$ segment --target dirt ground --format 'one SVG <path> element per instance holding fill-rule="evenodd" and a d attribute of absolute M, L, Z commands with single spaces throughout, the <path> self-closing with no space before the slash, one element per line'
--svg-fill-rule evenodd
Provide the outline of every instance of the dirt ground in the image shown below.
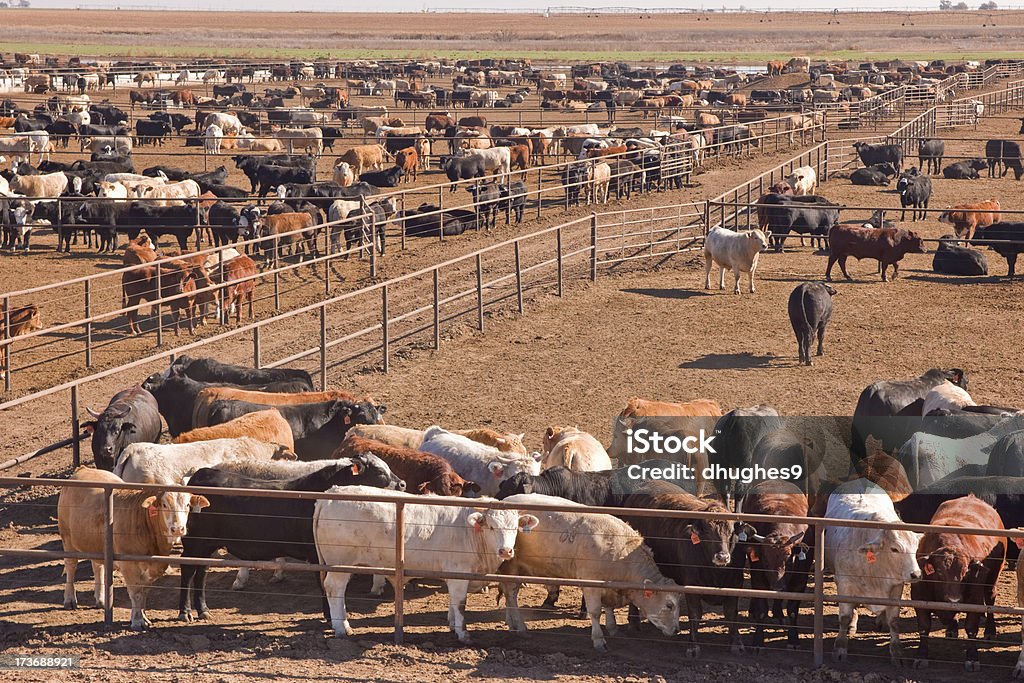
<path fill-rule="evenodd" d="M 777 13 L 601 14 L 456 14 L 438 13 L 388 14 L 386 20 L 375 14 L 241 13 L 189 12 L 75 11 L 73 33 L 66 30 L 62 11 L 35 9 L 5 13 L 0 30 L 0 45 L 64 47 L 87 56 L 91 51 L 115 47 L 121 54 L 182 56 L 187 53 L 262 55 L 289 50 L 309 54 L 336 54 L 434 57 L 447 54 L 494 56 L 544 55 L 571 59 L 577 55 L 654 55 L 670 60 L 674 54 L 707 54 L 710 59 L 742 60 L 789 53 L 834 54 L 847 52 L 854 60 L 865 54 L 944 55 L 1012 52 L 1024 32 L 1024 12 L 874 12 L 870 13 L 792 12 Z"/>
<path fill-rule="evenodd" d="M 678 400 L 711 397 L 728 409 L 767 401 L 786 414 L 849 414 L 862 387 L 877 379 L 912 376 L 929 367 L 965 367 L 971 378 L 971 394 L 980 403 L 1018 405 L 1024 383 L 1019 368 L 1020 283 L 1000 277 L 1006 264 L 989 251 L 990 277 L 952 278 L 931 273 L 931 254 L 908 256 L 900 280 L 882 284 L 868 262 L 853 264 L 854 283 L 840 281 L 824 356 L 811 368 L 799 366 L 785 302 L 797 282 L 821 279 L 826 260 L 804 247 L 762 257 L 755 295 L 704 290 L 700 260 L 693 254 L 601 270 L 596 284 L 581 279 L 587 264 L 579 258 L 566 265 L 566 298 L 555 297 L 550 269 L 530 280 L 524 317 L 507 306 L 487 311 L 484 334 L 474 331 L 470 315 L 445 326 L 439 352 L 418 345 L 395 348 L 389 374 L 344 359 L 356 346 L 332 352 L 330 386 L 369 393 L 388 405 L 389 422 L 404 425 L 487 426 L 525 432 L 528 447 L 537 448 L 548 424 L 574 424 L 609 442 L 612 419 L 631 395 Z M 213 623 L 186 625 L 175 622 L 178 575 L 164 576 L 150 596 L 155 630 L 139 635 L 125 630 L 127 595 L 118 583 L 114 629 L 103 629 L 101 612 L 91 607 L 89 571 L 81 569 L 77 585 L 83 607 L 75 612 L 61 611 L 61 565 L 2 557 L 0 563 L 0 652 L 7 654 L 70 654 L 82 656 L 81 672 L 17 674 L 18 680 L 241 680 L 253 677 L 439 682 L 444 680 L 685 681 L 804 679 L 811 681 L 959 681 L 964 642 L 948 643 L 933 633 L 933 667 L 926 672 L 891 669 L 881 635 L 864 619 L 847 665 L 812 672 L 809 636 L 797 653 L 786 651 L 777 632 L 764 652 L 730 656 L 721 615 L 711 611 L 703 656 L 696 662 L 685 660 L 680 636 L 673 642 L 647 629 L 610 638 L 611 656 L 594 655 L 584 623 L 573 615 L 579 592 L 565 590 L 557 613 L 531 612 L 531 636 L 521 639 L 506 633 L 492 594 L 470 596 L 468 610 L 475 646 L 459 648 L 445 627 L 446 591 L 427 581 L 407 595 L 407 646 L 393 646 L 391 593 L 382 601 L 366 597 L 368 579 L 355 580 L 349 594 L 356 637 L 346 642 L 325 635 L 313 576 L 293 574 L 274 585 L 259 571 L 243 594 L 228 591 L 233 572 L 214 571 L 209 581 Z M 56 549 L 55 491 L 10 489 L 0 492 L 0 546 Z M 19 455 L 66 432 L 66 394 L 4 413 L 4 458 Z M 459 238 L 458 246 L 420 243 L 381 262 L 387 277 L 517 234 L 586 213 L 552 211 L 539 223 Z M 634 200 L 629 208 L 711 196 L 793 155 L 789 151 L 749 160 L 730 160 L 698 177 L 699 188 Z M 4 258 L 3 290 L 37 276 L 50 280 L 57 265 L 89 273 L 112 264 L 83 253 L 64 259 L 43 250 L 28 257 Z M 1023 208 L 1013 180 L 934 181 L 934 206 L 997 195 L 1007 208 Z M 983 680 L 1007 679 L 1020 649 L 1020 620 L 1000 617 L 998 640 L 982 646 Z M 988 137 L 1013 137 L 1019 123 L 1009 117 L 983 120 L 976 131 L 954 131 L 968 140 L 947 143 L 948 158 L 976 155 Z M 264 341 L 265 358 L 277 358 L 308 344 L 317 333 L 316 317 L 305 317 Z M 819 192 L 840 203 L 897 206 L 897 196 L 875 188 L 860 188 L 837 176 Z M 331 309 L 331 333 L 367 325 L 377 303 Z M 66 476 L 70 469 L 67 449 L 14 468 L 11 473 Z M 98 406 L 130 380 L 126 374 L 92 386 L 80 403 Z M 151 352 L 152 334 L 100 361 L 122 362 Z M 315 300 L 318 281 L 297 274 L 289 302 Z M 242 342 L 214 346 L 215 356 L 245 363 L 251 350 Z M 1015 604 L 1013 572 L 1003 571 L 996 604 Z M 445 294 L 455 291 L 474 274 L 467 266 L 445 277 Z M 826 607 L 826 657 L 837 627 L 835 606 Z M 395 291 L 394 316 L 412 304 L 413 288 Z M 916 226 L 929 238 L 948 232 L 932 218 Z M 900 624 L 905 635 L 915 632 L 913 613 L 905 609 Z M 542 592 L 533 587 L 522 599 L 527 606 L 540 604 Z M 503 252 L 487 262 L 498 271 L 512 256 Z M 138 368 L 132 382 L 163 366 L 163 362 Z M 46 381 L 75 374 L 68 365 Z M 345 286 L 360 282 L 354 263 Z M 319 365 L 314 358 L 295 364 L 313 370 Z M 800 624 L 808 630 L 812 619 L 805 608 Z M 527 266 L 542 254 L 525 250 Z"/>

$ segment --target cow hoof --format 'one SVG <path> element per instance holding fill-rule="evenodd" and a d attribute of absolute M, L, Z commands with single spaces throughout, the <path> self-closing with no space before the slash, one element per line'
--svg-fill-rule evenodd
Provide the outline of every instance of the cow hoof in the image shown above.
<path fill-rule="evenodd" d="M 980 661 L 974 660 L 976 661 L 965 661 L 964 666 L 965 671 L 970 672 L 980 672 L 981 668 Z"/>
<path fill-rule="evenodd" d="M 687 648 L 685 654 L 686 658 L 691 659 L 697 659 L 700 655 L 700 645 L 692 645 Z"/>
<path fill-rule="evenodd" d="M 606 643 L 602 642 L 596 643 L 594 645 L 595 650 L 601 653 L 608 654 L 609 650 Z"/>
<path fill-rule="evenodd" d="M 845 662 L 847 657 L 847 650 L 844 648 L 838 648 L 832 651 L 832 658 L 834 662 L 838 663 Z"/>
<path fill-rule="evenodd" d="M 540 607 L 541 610 L 553 610 L 557 609 L 555 600 L 545 600 Z"/>
<path fill-rule="evenodd" d="M 1024 664 L 1017 664 L 1012 674 L 1012 678 L 1017 679 L 1024 678 Z"/>
<path fill-rule="evenodd" d="M 179 612 L 178 620 L 187 623 L 191 623 L 195 620 L 191 612 Z"/>
<path fill-rule="evenodd" d="M 914 659 L 912 667 L 919 670 L 922 669 L 927 669 L 929 665 L 929 660 L 925 659 Z"/>
<path fill-rule="evenodd" d="M 130 626 L 131 631 L 145 631 L 149 629 L 151 625 L 149 622 L 145 622 L 137 623 L 133 622 Z"/>
<path fill-rule="evenodd" d="M 209 620 L 211 616 L 209 610 L 205 610 L 198 613 L 197 618 L 200 620 Z"/>
<path fill-rule="evenodd" d="M 77 602 L 65 602 L 63 606 L 64 610 L 75 610 L 79 607 L 78 606 Z"/>
<path fill-rule="evenodd" d="M 285 577 L 283 572 L 275 572 L 269 580 L 268 583 L 279 583 L 283 581 Z"/>

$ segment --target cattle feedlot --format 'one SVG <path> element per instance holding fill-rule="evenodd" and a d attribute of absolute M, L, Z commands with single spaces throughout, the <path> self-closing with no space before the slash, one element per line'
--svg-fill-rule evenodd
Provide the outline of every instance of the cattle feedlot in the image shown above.
<path fill-rule="evenodd" d="M 51 11 L 0 7 L 0 534 L 0 667 L 15 680 L 688 681 L 990 681 L 1023 678 L 1024 386 L 1020 363 L 1024 237 L 1024 54 L 996 50 L 1020 43 L 1021 12 L 652 12 L 555 9 L 539 14 L 263 14 L 256 12 Z"/>

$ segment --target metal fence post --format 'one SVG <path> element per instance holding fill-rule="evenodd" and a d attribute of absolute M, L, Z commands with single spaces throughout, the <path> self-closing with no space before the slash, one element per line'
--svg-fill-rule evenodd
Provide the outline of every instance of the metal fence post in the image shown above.
<path fill-rule="evenodd" d="M 484 305 L 483 298 L 482 275 L 482 258 L 481 254 L 477 253 L 476 258 L 476 275 L 478 327 L 479 331 L 483 332 L 483 319 Z"/>
<path fill-rule="evenodd" d="M 824 613 L 823 609 L 824 599 L 824 541 L 825 529 L 823 524 L 815 524 L 814 592 L 814 626 L 813 657 L 815 667 L 821 667 L 824 663 L 824 651 L 823 647 L 824 629 Z"/>
<path fill-rule="evenodd" d="M 217 290 L 218 312 L 218 323 L 222 325 L 228 324 L 229 318 L 229 313 L 226 306 L 226 288 L 222 287 Z M 227 279 L 224 258 L 224 249 L 218 250 L 218 266 L 222 282 L 226 283 Z M 238 306 L 241 307 L 241 299 L 239 296 Z"/>
<path fill-rule="evenodd" d="M 439 279 L 439 269 L 435 268 L 433 271 L 433 297 L 434 301 L 433 312 L 433 349 L 439 350 L 440 334 L 440 302 Z"/>
<path fill-rule="evenodd" d="M 85 360 L 87 369 L 92 367 L 92 322 L 88 320 L 91 318 L 91 280 L 87 279 L 84 284 L 84 311 L 87 322 L 85 324 Z"/>
<path fill-rule="evenodd" d="M 104 488 L 105 503 L 104 510 L 104 572 L 105 576 L 104 595 L 104 623 L 108 626 L 113 625 L 113 603 L 114 599 L 113 580 L 113 555 L 114 533 L 113 516 L 114 512 L 113 497 L 113 489 L 108 486 Z"/>
<path fill-rule="evenodd" d="M 517 239 L 514 243 L 514 253 L 517 291 L 517 303 L 519 314 L 524 314 L 523 286 L 522 279 L 521 256 L 520 242 Z"/>
<path fill-rule="evenodd" d="M 592 282 L 596 281 L 597 275 L 597 214 L 592 211 L 591 218 L 591 234 L 590 279 Z"/>
<path fill-rule="evenodd" d="M 0 358 L 3 362 L 4 370 L 4 387 L 6 392 L 10 392 L 12 388 L 12 364 L 11 360 L 12 356 L 11 333 L 11 307 L 10 296 L 4 297 L 3 308 L 3 339 L 5 344 L 0 351 Z"/>
<path fill-rule="evenodd" d="M 261 345 L 260 334 L 261 326 L 257 326 L 253 328 L 253 366 L 258 369 L 261 368 Z"/>
<path fill-rule="evenodd" d="M 557 295 L 562 298 L 563 295 L 563 261 L 562 238 L 562 229 L 560 225 L 556 230 L 556 253 L 557 275 Z"/>
<path fill-rule="evenodd" d="M 80 442 L 80 432 L 78 402 L 78 385 L 74 383 L 71 387 L 71 414 L 73 467 L 77 468 L 81 465 Z"/>
<path fill-rule="evenodd" d="M 537 218 L 540 219 L 542 210 L 542 171 L 538 167 L 537 174 Z"/>
<path fill-rule="evenodd" d="M 278 257 L 279 253 L 279 237 L 275 234 L 273 249 L 274 249 L 273 268 L 274 300 L 274 306 L 275 312 L 280 311 L 280 275 L 278 266 L 279 264 Z"/>
<path fill-rule="evenodd" d="M 162 295 L 161 270 L 161 265 L 157 263 L 156 272 L 156 295 L 157 301 L 156 308 L 157 330 L 157 346 L 161 346 L 163 342 L 162 321 L 162 305 L 161 301 Z"/>
<path fill-rule="evenodd" d="M 326 302 L 320 308 L 320 377 L 321 391 L 327 391 L 327 359 L 326 355 L 327 351 L 326 312 Z"/>
<path fill-rule="evenodd" d="M 383 368 L 385 373 L 389 373 L 389 345 L 390 341 L 389 336 L 389 313 L 388 306 L 389 302 L 388 293 L 388 285 L 384 284 L 381 290 L 382 294 L 381 307 L 382 341 L 383 363 Z"/>
<path fill-rule="evenodd" d="M 404 531 L 404 503 L 396 501 L 395 542 L 395 581 L 394 585 L 395 595 L 394 603 L 395 615 L 395 644 L 402 644 L 404 640 L 404 572 L 405 554 Z"/>
<path fill-rule="evenodd" d="M 444 206 L 443 200 L 444 194 L 444 187 L 438 187 L 438 206 L 439 212 L 438 216 L 439 234 L 439 240 L 442 244 L 444 241 L 444 218 L 443 214 Z"/>

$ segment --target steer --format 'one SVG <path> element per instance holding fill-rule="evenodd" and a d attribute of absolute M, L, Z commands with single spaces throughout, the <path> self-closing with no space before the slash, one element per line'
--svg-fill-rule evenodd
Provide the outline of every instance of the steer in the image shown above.
<path fill-rule="evenodd" d="M 475 510 L 463 507 L 440 507 L 406 503 L 404 507 L 404 547 L 406 567 L 433 572 L 495 573 L 503 561 L 514 557 L 517 531 L 529 532 L 539 524 L 536 516 L 511 510 Z M 317 500 L 313 516 L 313 536 L 319 563 L 334 565 L 386 567 L 395 565 L 396 506 L 390 503 L 334 500 Z M 330 572 L 321 578 L 330 608 L 331 622 L 336 637 L 351 636 L 353 632 L 348 620 L 345 593 L 352 573 Z M 470 643 L 470 636 L 465 627 L 465 604 L 470 583 L 469 579 L 446 579 L 449 593 L 448 624 L 461 643 Z M 330 489 L 329 493 L 344 493 L 359 496 L 390 496 L 387 492 L 360 486 Z"/>
<path fill-rule="evenodd" d="M 176 485 L 202 467 L 210 467 L 221 462 L 246 459 L 264 460 L 279 459 L 295 459 L 295 455 L 289 449 L 277 444 L 266 443 L 250 437 L 220 439 L 192 443 L 168 444 L 137 443 L 128 445 L 115 463 L 113 472 L 126 481 L 132 482 Z"/>
<path fill-rule="evenodd" d="M 610 470 L 612 466 L 609 456 L 598 440 L 589 434 L 573 427 L 548 426 L 544 437 L 541 466 L 543 470 L 553 467 L 560 466 L 575 471 L 593 471 Z"/>
<path fill-rule="evenodd" d="M 745 554 L 749 562 L 751 589 L 802 593 L 806 590 L 809 572 L 812 564 L 810 549 L 804 539 L 813 539 L 813 528 L 806 524 L 785 521 L 785 517 L 806 517 L 808 513 L 808 498 L 794 485 L 779 481 L 769 481 L 756 484 L 748 490 L 737 506 L 737 512 L 778 517 L 778 522 L 752 522 L 754 534 L 740 538 L 737 549 Z M 764 643 L 764 628 L 768 615 L 769 601 L 764 598 L 751 598 L 748 617 L 755 622 L 754 647 L 762 647 Z M 799 640 L 797 625 L 800 602 L 796 600 L 785 600 L 785 622 L 788 626 L 788 645 L 792 648 L 797 647 Z M 783 600 L 777 599 L 771 603 L 772 615 L 779 623 L 783 623 Z"/>
<path fill-rule="evenodd" d="M 869 601 L 865 605 L 873 614 L 881 615 L 890 635 L 890 656 L 894 665 L 900 665 L 903 654 L 899 641 L 899 606 L 871 604 L 870 599 L 875 596 L 898 601 L 902 596 L 905 584 L 921 579 L 921 571 L 914 556 L 922 535 L 913 532 L 886 529 L 825 526 L 825 564 L 833 570 L 837 594 L 863 596 Z M 890 498 L 883 489 L 866 479 L 857 479 L 839 486 L 829 497 L 825 517 L 831 519 L 872 521 L 890 523 L 900 523 Z M 841 602 L 839 606 L 840 625 L 832 658 L 839 663 L 847 658 L 848 641 L 857 631 L 857 604 Z"/>
<path fill-rule="evenodd" d="M 928 532 L 922 538 L 915 555 L 923 573 L 923 580 L 911 586 L 912 600 L 991 606 L 995 604 L 995 586 L 1006 556 L 1006 539 L 1002 537 L 948 532 Z M 971 494 L 965 497 L 943 503 L 936 511 L 929 523 L 935 526 L 1004 530 L 996 509 Z M 965 630 L 968 640 L 965 658 L 965 670 L 980 671 L 977 637 L 983 614 L 976 612 L 967 612 Z M 915 668 L 928 666 L 932 609 L 916 608 L 920 638 Z M 959 628 L 955 610 L 936 610 L 938 618 L 946 627 L 946 639 L 957 639 Z M 996 639 L 996 623 L 994 614 L 985 615 L 985 639 Z"/>
<path fill-rule="evenodd" d="M 630 451 L 627 447 L 627 430 L 632 429 L 635 433 L 644 427 L 652 432 L 658 432 L 663 436 L 674 435 L 681 439 L 692 436 L 695 441 L 701 440 L 701 432 L 711 434 L 715 424 L 715 420 L 723 414 L 718 402 L 706 399 L 699 399 L 685 403 L 678 403 L 648 400 L 633 396 L 628 399 L 625 406 L 614 421 L 612 440 L 608 451 L 610 457 L 617 460 L 620 465 L 633 463 L 641 460 L 642 454 Z M 703 454 L 694 454 L 694 460 L 683 464 L 695 465 Z"/>
<path fill-rule="evenodd" d="M 882 282 L 888 281 L 887 270 L 890 264 L 893 268 L 892 279 L 898 278 L 898 263 L 907 253 L 926 253 L 923 239 L 916 233 L 905 229 L 887 228 L 870 228 L 842 225 L 836 225 L 829 230 L 829 256 L 825 279 L 830 282 L 832 267 L 838 262 L 843 273 L 847 280 L 853 281 L 846 268 L 846 261 L 851 256 L 859 260 L 865 258 L 879 260 Z"/>
<path fill-rule="evenodd" d="M 219 425 L 208 427 L 199 427 L 177 436 L 173 442 L 178 444 L 199 442 L 227 438 L 251 437 L 266 443 L 282 445 L 290 451 L 294 451 L 294 437 L 290 426 L 276 409 L 250 413 Z"/>
<path fill-rule="evenodd" d="M 879 163 L 890 163 L 898 174 L 901 170 L 903 157 L 903 149 L 900 145 L 894 144 L 870 144 L 863 142 L 855 142 L 852 146 L 865 166 L 869 166 Z"/>
<path fill-rule="evenodd" d="M 448 462 L 439 456 L 406 447 L 390 445 L 382 442 L 364 438 L 349 433 L 332 456 L 333 458 L 356 457 L 360 455 L 372 454 L 382 459 L 398 477 L 405 481 L 409 491 L 421 494 L 431 494 L 460 497 L 467 493 L 479 493 L 480 487 L 473 482 L 465 480 L 457 474 Z"/>
<path fill-rule="evenodd" d="M 888 163 L 874 165 L 856 170 L 851 173 L 850 178 L 851 182 L 855 185 L 868 186 L 888 186 L 892 177 L 896 175 L 895 169 Z"/>
<path fill-rule="evenodd" d="M 929 174 L 937 174 L 941 166 L 945 151 L 944 141 L 940 139 L 922 139 L 918 141 L 917 154 L 918 152 L 919 165 Z"/>
<path fill-rule="evenodd" d="M 897 184 L 897 192 L 899 192 L 902 209 L 900 221 L 905 220 L 905 210 L 907 206 L 912 206 L 912 221 L 916 221 L 919 215 L 924 220 L 927 216 L 927 209 L 932 189 L 930 178 L 926 175 L 921 175 L 915 167 L 905 172 L 900 178 Z"/>
<path fill-rule="evenodd" d="M 304 384 L 307 391 L 313 391 L 313 383 L 310 375 L 306 370 L 285 368 L 255 368 L 225 363 L 209 357 L 194 359 L 185 354 L 180 354 L 171 364 L 171 369 L 197 381 L 208 382 L 219 382 L 240 385 L 266 384 L 276 382 L 294 382 Z"/>
<path fill-rule="evenodd" d="M 499 569 L 499 573 L 642 584 L 644 589 L 623 590 L 592 588 L 582 589 L 586 610 L 590 619 L 592 644 L 599 651 L 607 651 L 606 640 L 600 626 L 600 616 L 604 610 L 608 633 L 614 635 L 617 629 L 613 609 L 626 604 L 634 606 L 666 636 L 673 636 L 678 630 L 680 608 L 678 595 L 658 589 L 677 586 L 659 568 L 640 535 L 626 523 L 609 515 L 580 514 L 573 509 L 579 505 L 558 498 L 534 494 L 519 494 L 505 499 L 507 503 L 515 505 L 555 505 L 565 507 L 565 511 L 536 512 L 538 533 L 522 534 L 516 539 L 515 552 Z M 506 598 L 506 622 L 511 630 L 525 632 L 527 628 L 518 608 L 519 583 L 503 582 L 502 588 Z"/>
<path fill-rule="evenodd" d="M 760 253 L 768 250 L 768 240 L 760 228 L 742 233 L 737 233 L 723 227 L 716 227 L 711 229 L 705 238 L 704 252 L 705 268 L 705 289 L 710 289 L 712 264 L 716 264 L 720 267 L 719 289 L 725 289 L 725 270 L 732 270 L 734 274 L 734 294 L 740 294 L 739 282 L 742 273 L 748 273 L 748 286 L 750 294 L 756 292 L 753 281 Z"/>
<path fill-rule="evenodd" d="M 806 282 L 797 286 L 790 295 L 788 303 L 789 318 L 798 342 L 799 361 L 808 366 L 812 365 L 810 350 L 811 342 L 816 334 L 818 342 L 817 355 L 821 357 L 824 353 L 823 342 L 826 328 L 830 320 L 832 312 L 832 299 L 837 290 L 826 284 L 813 282 Z"/>
<path fill-rule="evenodd" d="M 987 244 L 987 246 L 1005 259 L 1007 263 L 1007 277 L 1012 280 L 1015 276 L 1015 268 L 1018 255 L 1024 252 L 1024 222 L 1007 222 L 1003 221 L 992 224 L 978 235 L 975 243 Z"/>
<path fill-rule="evenodd" d="M 445 430 L 438 426 L 432 426 L 425 430 L 420 450 L 437 455 L 448 461 L 459 475 L 467 480 L 476 482 L 480 486 L 482 496 L 492 496 L 496 494 L 501 481 L 523 471 L 535 475 L 540 473 L 540 454 L 526 455 L 503 452 L 460 435 Z"/>
<path fill-rule="evenodd" d="M 209 495 L 207 511 L 193 512 L 189 519 L 189 531 L 182 539 L 182 557 L 209 558 L 220 548 L 225 548 L 231 555 L 244 560 L 271 560 L 286 557 L 312 563 L 318 561 L 313 536 L 314 500 L 227 495 Z M 385 489 L 404 489 L 404 485 L 381 460 L 371 455 L 350 460 L 324 461 L 318 469 L 291 479 L 256 478 L 212 468 L 198 470 L 189 482 L 196 486 L 227 488 L 243 488 L 294 491 L 325 491 L 334 486 L 367 485 L 358 489 L 376 495 Z M 194 611 L 200 620 L 210 617 L 205 597 L 206 566 L 182 564 L 179 603 L 179 620 L 192 621 Z M 330 618 L 325 603 L 323 616 Z"/>
<path fill-rule="evenodd" d="M 169 555 L 173 544 L 185 533 L 189 509 L 198 510 L 210 504 L 207 498 L 186 493 L 162 492 L 152 496 L 149 492 L 115 488 L 111 493 L 112 505 L 113 547 L 109 550 L 118 555 Z M 103 553 L 108 500 L 103 488 L 65 487 L 60 490 L 57 503 L 58 528 L 64 552 Z M 113 564 L 124 579 L 131 603 L 131 629 L 146 630 L 151 624 L 145 613 L 146 600 L 150 586 L 166 572 L 167 564 L 155 561 L 117 561 Z M 79 558 L 66 558 L 64 562 L 65 585 L 64 606 L 69 609 L 77 608 L 75 576 Z M 95 583 L 96 606 L 104 607 L 107 581 L 113 581 L 113 576 L 106 576 L 104 563 L 99 560 L 91 560 Z M 104 483 L 121 483 L 121 479 L 110 472 L 82 467 L 71 476 L 71 480 Z"/>
<path fill-rule="evenodd" d="M 938 246 L 934 256 L 932 266 L 934 272 L 942 274 L 958 276 L 980 276 L 988 274 L 987 261 L 982 252 L 959 245 L 959 241 L 952 235 L 945 235 L 940 238 Z"/>
<path fill-rule="evenodd" d="M 995 177 L 998 169 L 1002 165 L 1002 171 L 998 177 L 1004 177 L 1008 169 L 1013 169 L 1016 180 L 1020 180 L 1024 172 L 1024 161 L 1023 163 L 1019 143 L 1007 140 L 995 139 L 986 141 L 985 154 L 989 172 L 989 177 Z"/>
<path fill-rule="evenodd" d="M 161 421 L 157 401 L 150 392 L 137 385 L 131 388 L 116 393 L 102 413 L 86 408 L 95 420 L 82 424 L 86 429 L 92 431 L 92 448 L 95 465 L 102 470 L 112 470 L 116 461 L 125 447 L 132 443 L 145 442 L 158 442 L 161 434 Z"/>

